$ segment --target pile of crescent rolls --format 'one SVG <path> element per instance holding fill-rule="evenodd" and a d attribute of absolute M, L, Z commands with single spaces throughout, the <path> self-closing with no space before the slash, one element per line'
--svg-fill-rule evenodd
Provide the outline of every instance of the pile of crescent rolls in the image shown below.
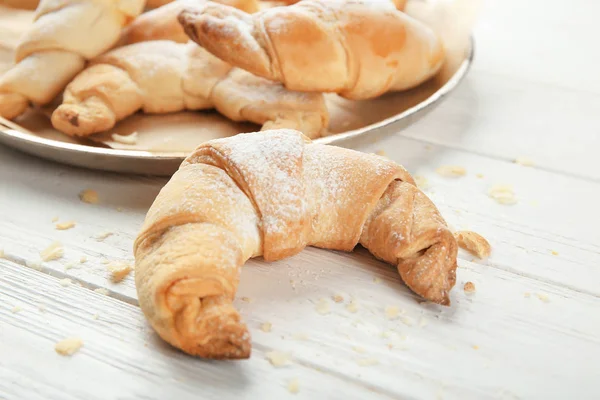
<path fill-rule="evenodd" d="M 67 135 L 83 137 L 111 129 L 118 122 L 139 111 L 158 114 L 189 110 L 215 110 L 233 121 L 246 121 L 261 125 L 263 129 L 289 128 L 299 130 L 312 139 L 327 133 L 329 115 L 323 93 L 334 93 L 351 100 L 371 99 L 387 92 L 407 90 L 421 84 L 437 73 L 445 59 L 444 44 L 429 26 L 403 13 L 406 0 L 315 0 L 268 2 L 256 0 L 116 0 L 98 1 L 66 0 L 61 1 L 41 0 L 35 13 L 34 21 L 17 47 L 14 66 L 0 77 L 0 117 L 15 119 L 30 107 L 46 105 L 57 99 L 60 104 L 53 112 L 51 120 L 54 127 Z M 0 0 L 0 4 L 13 4 L 12 0 Z"/>

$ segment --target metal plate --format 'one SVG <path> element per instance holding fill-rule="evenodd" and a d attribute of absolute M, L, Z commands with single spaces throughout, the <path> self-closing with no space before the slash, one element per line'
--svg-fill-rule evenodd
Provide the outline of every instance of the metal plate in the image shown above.
<path fill-rule="evenodd" d="M 119 150 L 68 143 L 43 138 L 11 129 L 0 130 L 0 142 L 29 154 L 66 164 L 93 169 L 126 173 L 169 176 L 175 172 L 185 157 L 186 153 L 166 153 L 128 150 Z M 450 78 L 437 90 L 424 100 L 398 114 L 362 128 L 317 139 L 314 142 L 350 148 L 359 146 L 364 143 L 371 143 L 388 135 L 393 134 L 410 125 L 433 109 L 451 92 L 456 88 L 466 75 L 473 61 L 474 53 L 474 42 L 472 38 L 467 55 Z"/>

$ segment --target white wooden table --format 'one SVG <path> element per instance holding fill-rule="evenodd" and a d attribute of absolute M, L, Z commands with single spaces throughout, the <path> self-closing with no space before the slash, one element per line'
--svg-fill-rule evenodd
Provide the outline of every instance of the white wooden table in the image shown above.
<path fill-rule="evenodd" d="M 450 308 L 418 303 L 392 268 L 374 260 L 365 252 L 344 255 L 311 248 L 294 258 L 272 264 L 252 261 L 244 270 L 237 303 L 253 334 L 252 359 L 238 362 L 209 362 L 189 357 L 163 344 L 151 330 L 137 305 L 132 276 L 120 284 L 110 284 L 104 260 L 132 260 L 132 243 L 147 209 L 166 180 L 92 172 L 61 166 L 0 147 L 0 247 L 6 254 L 0 261 L 0 399 L 245 399 L 320 398 L 365 399 L 413 398 L 426 399 L 600 399 L 600 78 L 598 74 L 600 63 L 600 3 L 589 0 L 565 2 L 542 0 L 487 0 L 476 31 L 477 53 L 475 66 L 463 85 L 440 108 L 410 129 L 362 151 L 386 150 L 387 155 L 428 180 L 428 192 L 454 229 L 473 229 L 488 238 L 494 248 L 491 258 L 481 263 L 462 251 Z M 500 205 L 487 196 L 488 187 L 500 183 L 513 185 L 519 203 L 513 206 Z M 54 343 L 66 337 L 82 337 L 85 346 L 71 358 L 55 354 Z M 65 247 L 65 257 L 38 266 L 39 251 L 58 239 Z M 445 179 L 433 171 L 441 165 L 461 165 L 468 170 L 466 178 Z M 292 364 L 278 369 L 264 358 L 271 349 L 291 353 Z M 80 203 L 78 192 L 91 187 L 100 193 L 99 205 Z M 384 308 L 393 305 L 406 312 L 399 319 L 387 320 Z M 57 231 L 52 218 L 76 221 L 74 229 Z M 321 297 L 329 300 L 331 313 L 321 316 L 315 308 Z M 529 157 L 536 165 L 527 168 L 512 162 L 517 157 Z M 467 280 L 476 284 L 477 292 L 468 296 L 461 288 Z M 296 378 L 300 391 L 292 395 L 287 386 Z M 353 314 L 346 307 L 353 298 L 358 310 Z M 259 329 L 264 322 L 272 323 L 271 333 Z M 106 231 L 114 234 L 101 241 L 95 238 Z M 84 255 L 88 261 L 66 270 Z M 330 299 L 339 293 L 345 299 L 339 304 Z M 72 286 L 60 285 L 63 278 L 72 278 Z M 107 287 L 108 295 L 93 291 Z"/>

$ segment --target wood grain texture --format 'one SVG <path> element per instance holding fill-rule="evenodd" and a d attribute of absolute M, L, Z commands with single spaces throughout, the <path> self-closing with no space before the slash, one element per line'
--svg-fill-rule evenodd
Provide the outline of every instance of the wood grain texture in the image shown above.
<path fill-rule="evenodd" d="M 487 0 L 476 31 L 477 57 L 473 70 L 460 89 L 422 121 L 394 137 L 361 149 L 368 152 L 384 150 L 388 156 L 429 181 L 426 190 L 454 229 L 475 230 L 492 242 L 492 256 L 480 262 L 462 250 L 450 309 L 419 302 L 401 282 L 397 272 L 360 249 L 350 254 L 309 249 L 290 259 L 268 264 L 256 259 L 244 267 L 237 303 L 253 335 L 253 359 L 237 363 L 206 362 L 188 357 L 168 347 L 154 335 L 137 307 L 133 275 L 118 285 L 109 281 L 105 260 L 132 260 L 131 246 L 147 210 L 165 179 L 107 174 L 61 166 L 0 147 L 0 247 L 8 259 L 0 261 L 0 399 L 329 398 L 385 399 L 394 398 L 437 399 L 600 398 L 600 328 L 600 230 L 600 178 L 598 120 L 600 84 L 597 78 L 599 25 L 594 22 L 600 6 L 594 2 Z M 86 344 L 73 358 L 62 358 L 52 350 L 55 342 L 68 336 L 81 336 Z M 497 204 L 486 193 L 495 184 L 512 184 L 518 201 L 513 207 Z M 35 267 L 41 250 L 58 239 L 65 247 L 65 257 Z M 274 368 L 264 358 L 270 350 L 290 352 L 294 361 L 286 368 Z M 467 176 L 450 180 L 434 173 L 441 165 L 457 165 L 466 168 Z M 100 203 L 92 205 L 79 202 L 78 193 L 87 187 L 99 191 Z M 73 229 L 58 232 L 52 218 L 77 223 Z M 292 378 L 298 378 L 301 392 L 292 396 L 285 387 Z M 534 167 L 525 167 L 512 162 L 517 156 L 533 159 Z M 386 317 L 385 307 L 397 307 L 400 315 L 392 321 Z M 67 277 L 83 286 L 62 287 L 58 280 Z M 475 283 L 476 293 L 468 295 L 461 288 L 468 281 Z M 322 316 L 316 307 L 324 300 L 330 311 Z M 98 287 L 108 288 L 109 297 L 91 291 Z M 269 333 L 260 329 L 264 322 L 273 325 Z M 114 233 L 101 241 L 96 237 L 108 232 Z M 347 309 L 352 300 L 357 312 Z M 83 255 L 88 262 L 76 264 Z M 76 268 L 64 270 L 73 261 Z M 16 305 L 23 311 L 11 313 Z"/>

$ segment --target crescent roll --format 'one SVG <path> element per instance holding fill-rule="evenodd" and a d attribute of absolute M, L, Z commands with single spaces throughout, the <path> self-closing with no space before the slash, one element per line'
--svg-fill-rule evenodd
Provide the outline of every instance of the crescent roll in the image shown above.
<path fill-rule="evenodd" d="M 323 95 L 319 93 L 302 93 L 286 90 L 281 84 L 254 76 L 248 72 L 235 68 L 213 56 L 192 42 L 182 44 L 170 41 L 149 41 L 115 49 L 97 58 L 66 87 L 63 97 L 63 103 L 53 112 L 51 122 L 57 130 L 72 136 L 85 136 L 110 129 L 119 121 L 140 110 L 149 113 L 166 113 L 187 110 L 215 109 L 230 119 L 236 121 L 248 121 L 263 125 L 263 129 L 286 127 L 300 130 L 310 137 L 318 137 L 326 129 L 329 118 Z"/>
<path fill-rule="evenodd" d="M 103 53 L 116 44 L 120 37 L 122 28 L 142 12 L 145 0 L 108 0 L 98 1 L 66 0 L 42 0 L 38 6 L 32 26 L 22 39 L 16 51 L 16 64 L 0 77 L 0 116 L 11 119 L 23 113 L 31 103 L 46 104 L 53 100 L 75 76 L 84 69 L 85 62 Z"/>
<path fill-rule="evenodd" d="M 390 91 L 404 90 L 417 86 L 431 77 L 440 69 L 445 57 L 445 51 L 441 41 L 431 28 L 395 9 L 394 3 L 388 0 L 306 0 L 288 7 L 276 7 L 251 14 L 220 4 L 208 3 L 202 7 L 185 9 L 179 18 L 188 36 L 222 60 L 262 77 L 283 83 L 289 90 L 333 92 L 350 99 L 369 99 Z"/>
<path fill-rule="evenodd" d="M 184 161 L 179 170 L 162 190 L 151 207 L 134 246 L 136 286 L 140 305 L 151 325 L 164 340 L 190 354 L 211 358 L 248 358 L 251 350 L 249 333 L 232 303 L 239 283 L 241 266 L 250 258 L 261 256 L 267 261 L 279 260 L 296 254 L 308 245 L 349 252 L 359 243 L 376 257 L 395 266 L 406 285 L 419 295 L 433 302 L 446 305 L 450 303 L 449 293 L 455 282 L 457 243 L 434 204 L 416 187 L 412 178 L 404 168 L 381 157 L 341 148 L 313 143 L 299 132 L 291 130 L 272 130 L 210 141 L 200 146 Z"/>

